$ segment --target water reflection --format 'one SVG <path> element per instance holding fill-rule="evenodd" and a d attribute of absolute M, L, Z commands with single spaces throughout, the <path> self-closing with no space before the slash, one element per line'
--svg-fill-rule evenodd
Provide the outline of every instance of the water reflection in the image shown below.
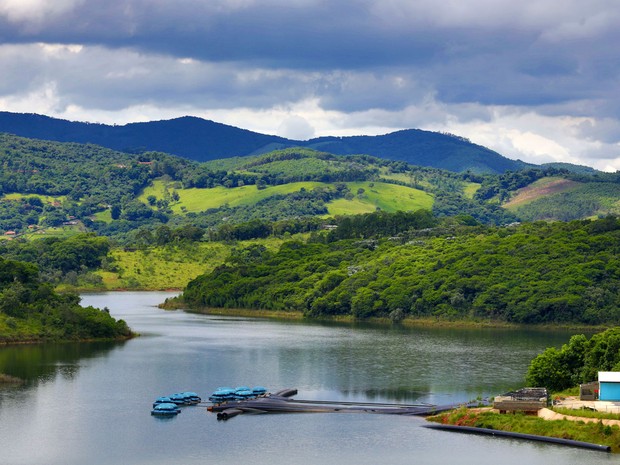
<path fill-rule="evenodd" d="M 122 318 L 143 336 L 123 343 L 9 347 L 0 349 L 0 371 L 27 379 L 29 387 L 0 391 L 0 463 L 9 465 L 138 464 L 227 464 L 235 462 L 276 465 L 338 463 L 342 465 L 431 463 L 470 463 L 478 465 L 501 463 L 559 464 L 579 462 L 588 465 L 606 460 L 606 456 L 551 447 L 446 434 L 421 428 L 423 419 L 376 415 L 303 414 L 299 415 L 245 415 L 223 423 L 200 407 L 190 407 L 168 422 L 150 416 L 151 402 L 158 396 L 185 390 L 196 391 L 204 398 L 219 386 L 263 385 L 273 390 L 290 387 L 299 388 L 298 398 L 322 400 L 449 403 L 470 400 L 480 395 L 495 394 L 520 386 L 530 359 L 548 345 L 558 346 L 568 341 L 569 333 L 478 330 L 419 329 L 231 318 L 162 311 L 154 307 L 170 293 L 122 293 L 84 296 L 84 304 L 110 308 L 113 317 Z"/>
<path fill-rule="evenodd" d="M 27 386 L 35 386 L 40 382 L 52 381 L 58 374 L 68 380 L 73 379 L 78 371 L 80 366 L 81 360 L 100 357 L 116 347 L 122 346 L 125 342 L 91 342 L 85 343 L 40 344 L 8 346 L 0 350 L 0 372 L 16 377 L 25 381 Z"/>

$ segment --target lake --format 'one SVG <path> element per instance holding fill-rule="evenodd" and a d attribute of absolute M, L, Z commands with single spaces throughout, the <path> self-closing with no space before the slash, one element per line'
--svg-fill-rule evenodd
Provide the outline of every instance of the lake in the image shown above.
<path fill-rule="evenodd" d="M 449 404 L 494 395 L 521 387 L 529 361 L 546 346 L 559 346 L 568 341 L 569 333 L 486 329 L 410 329 L 367 325 L 332 324 L 211 316 L 159 310 L 156 305 L 172 294 L 160 292 L 95 293 L 83 296 L 83 304 L 109 308 L 112 315 L 125 321 L 142 336 L 123 343 L 50 344 L 0 348 L 0 371 L 28 380 L 24 386 L 0 388 L 0 463 L 4 465 L 195 464 L 411 464 L 554 464 L 579 463 L 586 465 L 617 460 L 609 454 L 544 444 L 436 431 L 423 428 L 423 418 L 385 415 L 324 413 L 264 415 L 244 415 L 222 422 L 201 406 L 186 407 L 175 418 L 163 419 L 150 416 L 151 402 L 157 397 L 187 390 L 196 392 L 205 399 L 219 386 L 264 385 L 272 391 L 297 387 L 300 399 Z"/>

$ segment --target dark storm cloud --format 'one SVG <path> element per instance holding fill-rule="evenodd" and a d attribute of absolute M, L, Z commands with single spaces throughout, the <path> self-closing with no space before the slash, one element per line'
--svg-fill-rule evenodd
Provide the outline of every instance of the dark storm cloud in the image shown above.
<path fill-rule="evenodd" d="M 424 62 L 436 56 L 442 46 L 428 32 L 416 27 L 396 31 L 367 11 L 372 2 L 359 1 L 347 2 L 254 2 L 109 0 L 104 2 L 80 2 L 63 14 L 38 21 L 24 20 L 3 21 L 0 28 L 3 42 L 41 41 L 46 42 L 96 44 L 112 47 L 131 47 L 153 53 L 165 53 L 181 57 L 191 57 L 208 61 L 248 61 L 265 66 L 308 69 L 353 68 L 390 64 Z"/>
<path fill-rule="evenodd" d="M 554 23 L 550 9 L 562 6 L 562 2 L 540 2 L 540 17 L 507 18 L 498 5 L 503 3 L 478 0 L 466 2 L 471 8 L 433 9 L 430 2 L 352 0 L 340 2 L 320 1 L 204 1 L 109 0 L 103 1 L 67 1 L 64 11 L 41 18 L 6 14 L 0 17 L 3 43 L 34 42 L 88 44 L 111 48 L 129 48 L 142 53 L 194 58 L 205 62 L 234 63 L 241 69 L 253 67 L 328 73 L 315 83 L 316 91 L 325 90 L 324 102 L 331 108 L 346 110 L 377 107 L 394 108 L 415 102 L 420 89 L 435 89 L 440 100 L 456 103 L 471 102 L 506 105 L 537 105 L 560 102 L 582 97 L 591 98 L 607 90 L 592 84 L 594 80 L 618 75 L 618 60 L 612 47 L 599 47 L 601 39 L 609 44 L 618 43 L 615 30 L 590 31 L 595 25 L 587 27 L 586 18 L 559 16 Z M 337 86 L 329 84 L 331 70 L 358 72 L 362 75 Z M 369 82 L 368 73 L 374 73 L 376 99 L 369 94 L 362 81 Z M 417 81 L 410 98 L 400 83 L 404 74 L 408 85 Z M 604 2 L 597 2 L 591 9 L 603 9 Z"/>

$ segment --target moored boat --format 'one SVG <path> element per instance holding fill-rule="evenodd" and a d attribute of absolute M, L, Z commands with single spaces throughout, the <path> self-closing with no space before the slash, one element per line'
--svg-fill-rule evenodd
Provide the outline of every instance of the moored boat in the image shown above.
<path fill-rule="evenodd" d="M 181 410 L 175 403 L 160 403 L 155 405 L 151 411 L 151 415 L 171 416 L 179 414 Z"/>

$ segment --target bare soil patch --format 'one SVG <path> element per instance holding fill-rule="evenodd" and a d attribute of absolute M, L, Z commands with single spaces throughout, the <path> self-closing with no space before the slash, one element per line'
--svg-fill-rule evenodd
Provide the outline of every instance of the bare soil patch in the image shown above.
<path fill-rule="evenodd" d="M 517 195 L 504 205 L 505 208 L 514 208 L 533 201 L 541 197 L 547 196 L 558 193 L 564 192 L 577 186 L 579 183 L 571 180 L 555 178 L 557 179 L 545 179 L 519 190 Z"/>

